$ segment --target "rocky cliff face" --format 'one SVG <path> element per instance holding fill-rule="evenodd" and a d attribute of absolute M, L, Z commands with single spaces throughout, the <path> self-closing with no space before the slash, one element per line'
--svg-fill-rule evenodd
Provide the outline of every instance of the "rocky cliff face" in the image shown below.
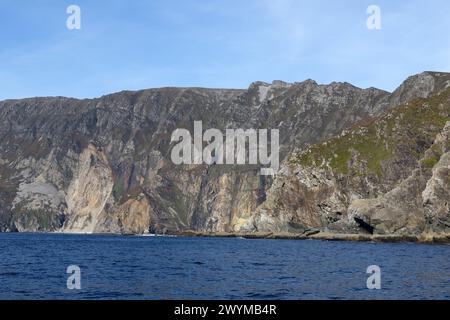
<path fill-rule="evenodd" d="M 427 230 L 449 231 L 449 103 L 446 88 L 450 86 L 450 74 L 427 72 L 410 78 L 392 94 L 373 88 L 363 90 L 346 83 L 320 85 L 310 80 L 293 84 L 277 81 L 271 84 L 255 82 L 246 90 L 231 90 L 188 88 L 168 88 L 118 93 L 96 99 L 39 98 L 0 101 L 0 231 L 37 231 L 142 233 L 187 230 L 210 231 L 277 231 L 300 232 L 312 228 L 342 232 L 415 233 Z M 170 159 L 172 131 L 183 127 L 193 132 L 194 121 L 202 121 L 204 129 L 280 129 L 281 172 L 274 177 L 260 176 L 258 165 L 174 165 Z"/>
<path fill-rule="evenodd" d="M 346 130 L 340 135 L 296 152 L 286 162 L 282 172 L 277 177 L 268 193 L 268 200 L 260 207 L 250 221 L 253 228 L 258 230 L 297 231 L 318 228 L 329 232 L 418 235 L 424 232 L 447 233 L 449 229 L 449 169 L 450 89 L 446 89 L 440 94 L 427 99 L 415 99 L 401 106 L 392 109 L 374 118 L 365 120 Z"/>

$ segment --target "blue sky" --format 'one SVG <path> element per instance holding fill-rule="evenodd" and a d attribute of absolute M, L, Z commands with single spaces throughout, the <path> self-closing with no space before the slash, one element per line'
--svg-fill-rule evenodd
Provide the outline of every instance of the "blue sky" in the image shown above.
<path fill-rule="evenodd" d="M 319 82 L 346 81 L 361 87 L 376 87 L 393 91 L 407 76 L 427 70 L 450 71 L 450 0 L 370 0 L 316 0 L 312 1 L 292 0 L 107 0 L 39 0 L 35 1 L 15 0 L 0 0 L 0 99 L 46 96 L 94 97 L 121 90 L 168 86 L 191 86 L 237 88 L 246 88 L 251 82 L 259 80 L 269 82 L 275 79 L 293 82 L 311 78 Z M 376 31 L 366 29 L 367 7 L 373 3 L 381 8 L 382 29 Z M 71 3 L 81 7 L 81 30 L 67 30 L 66 25 L 66 9 Z"/>

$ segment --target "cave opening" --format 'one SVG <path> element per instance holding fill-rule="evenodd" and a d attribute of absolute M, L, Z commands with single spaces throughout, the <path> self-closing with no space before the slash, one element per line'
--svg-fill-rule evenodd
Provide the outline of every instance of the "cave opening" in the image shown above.
<path fill-rule="evenodd" d="M 355 217 L 354 219 L 356 223 L 357 223 L 359 227 L 363 229 L 369 233 L 373 235 L 374 231 L 375 228 L 363 220 L 359 218 Z"/>

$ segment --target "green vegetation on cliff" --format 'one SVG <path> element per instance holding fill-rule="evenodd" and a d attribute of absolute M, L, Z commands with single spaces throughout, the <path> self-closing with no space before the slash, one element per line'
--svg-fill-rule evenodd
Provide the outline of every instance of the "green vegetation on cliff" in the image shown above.
<path fill-rule="evenodd" d="M 418 99 L 393 109 L 378 117 L 367 121 L 362 121 L 344 132 L 341 136 L 330 139 L 324 142 L 313 145 L 295 156 L 292 163 L 308 167 L 317 166 L 321 167 L 328 166 L 336 172 L 343 174 L 353 173 L 359 175 L 375 174 L 379 176 L 383 176 L 383 162 L 395 158 L 399 158 L 403 155 L 418 160 L 424 156 L 425 151 L 431 147 L 436 136 L 450 119 L 450 88 L 440 94 L 428 99 Z M 422 161 L 422 164 L 428 167 L 433 167 L 439 160 L 441 153 L 436 149 L 431 156 Z"/>

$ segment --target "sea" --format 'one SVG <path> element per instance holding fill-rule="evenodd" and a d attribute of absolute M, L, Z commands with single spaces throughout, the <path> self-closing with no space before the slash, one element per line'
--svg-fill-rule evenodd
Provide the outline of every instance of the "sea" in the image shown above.
<path fill-rule="evenodd" d="M 409 300 L 450 299 L 450 246 L 433 244 L 349 242 L 339 242 L 308 240 L 285 240 L 222 238 L 155 237 L 128 236 L 8 233 L 0 233 L 0 299 L 111 300 L 115 299 L 136 300 L 146 299 L 193 300 L 286 300 L 349 299 L 354 300 L 405 299 Z"/>

